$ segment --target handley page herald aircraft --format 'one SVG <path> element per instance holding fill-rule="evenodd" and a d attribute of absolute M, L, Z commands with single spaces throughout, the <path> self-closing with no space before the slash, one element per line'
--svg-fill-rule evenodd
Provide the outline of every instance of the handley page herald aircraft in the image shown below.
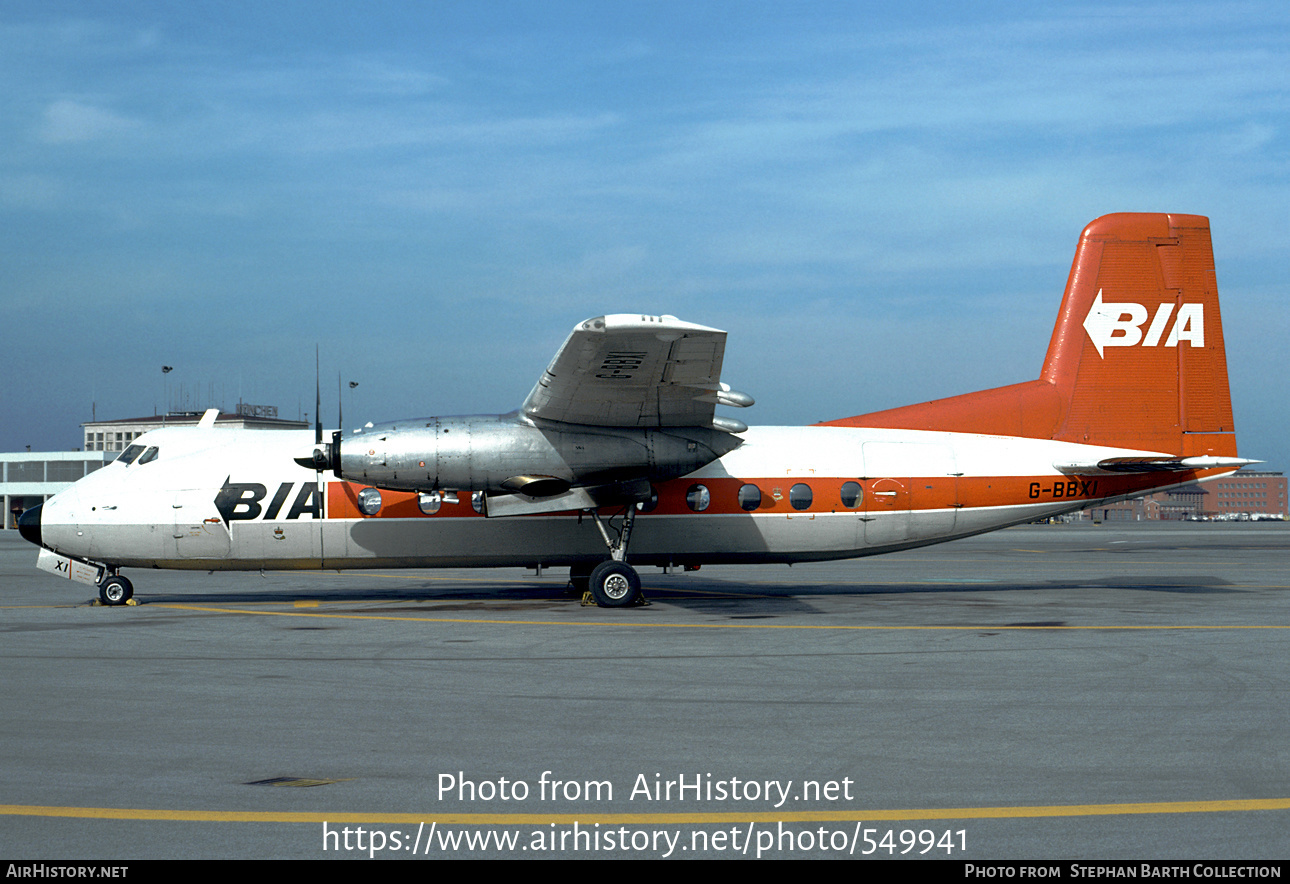
<path fill-rule="evenodd" d="M 22 536 L 42 546 L 40 567 L 99 587 L 103 602 L 120 605 L 133 595 L 121 567 L 228 570 L 504 566 L 560 566 L 602 606 L 626 606 L 640 601 L 640 580 L 633 566 L 797 562 L 855 557 L 930 544 L 1231 473 L 1249 461 L 1237 457 L 1208 219 L 1194 215 L 1116 214 L 1097 219 L 1083 231 L 1039 380 L 805 427 L 752 428 L 714 413 L 714 405 L 751 406 L 752 399 L 719 382 L 726 333 L 666 316 L 607 315 L 576 326 L 519 410 L 505 415 L 425 418 L 371 426 L 350 435 L 284 431 L 214 429 L 211 411 L 196 428 L 156 429 L 138 438 L 117 460 L 20 516 Z"/>

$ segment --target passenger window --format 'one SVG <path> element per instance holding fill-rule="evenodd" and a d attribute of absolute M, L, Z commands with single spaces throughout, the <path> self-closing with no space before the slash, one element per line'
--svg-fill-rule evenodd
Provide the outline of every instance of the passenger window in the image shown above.
<path fill-rule="evenodd" d="M 841 501 L 844 506 L 848 508 L 857 508 L 863 499 L 863 490 L 859 483 L 852 481 L 848 481 L 841 486 Z"/>
<path fill-rule="evenodd" d="M 761 492 L 758 486 L 753 484 L 745 484 L 739 489 L 738 496 L 739 504 L 744 511 L 752 511 L 757 509 L 761 503 Z"/>
<path fill-rule="evenodd" d="M 358 508 L 364 515 L 371 516 L 375 515 L 380 511 L 382 504 L 382 497 L 380 491 L 374 488 L 365 488 L 358 493 L 357 500 Z"/>
<path fill-rule="evenodd" d="M 807 485 L 803 483 L 792 485 L 789 496 L 791 506 L 797 510 L 805 510 L 810 507 L 813 499 L 813 494 L 811 488 Z"/>
<path fill-rule="evenodd" d="M 142 465 L 150 462 L 156 459 L 158 455 L 158 447 L 154 446 L 148 448 L 138 460 L 138 465 Z"/>
<path fill-rule="evenodd" d="M 422 492 L 418 493 L 418 506 L 421 512 L 426 515 L 432 515 L 438 512 L 442 504 L 442 497 L 438 491 Z"/>
<path fill-rule="evenodd" d="M 710 493 L 706 486 L 697 483 L 689 488 L 686 495 L 686 500 L 689 507 L 692 511 L 699 512 L 705 511 L 710 506 Z"/>
<path fill-rule="evenodd" d="M 143 446 L 135 445 L 131 445 L 124 450 L 117 460 L 128 466 L 136 459 L 143 450 Z"/>

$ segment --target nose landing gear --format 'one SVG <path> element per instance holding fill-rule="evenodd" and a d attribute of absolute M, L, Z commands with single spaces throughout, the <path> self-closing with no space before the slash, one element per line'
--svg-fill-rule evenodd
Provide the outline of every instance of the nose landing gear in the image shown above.
<path fill-rule="evenodd" d="M 111 575 L 105 577 L 99 584 L 99 594 L 100 602 L 105 606 L 116 606 L 128 604 L 133 595 L 133 587 L 131 581 L 119 575 Z"/>

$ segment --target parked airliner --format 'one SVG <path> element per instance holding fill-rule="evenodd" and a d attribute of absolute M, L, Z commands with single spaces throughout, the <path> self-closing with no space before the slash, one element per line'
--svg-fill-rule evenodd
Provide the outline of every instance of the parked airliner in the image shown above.
<path fill-rule="evenodd" d="M 1034 381 L 809 426 L 754 428 L 714 412 L 716 404 L 747 408 L 754 400 L 720 382 L 726 333 L 664 315 L 612 314 L 578 323 L 518 411 L 501 415 L 420 418 L 369 426 L 355 433 L 216 429 L 212 410 L 196 428 L 162 428 L 141 435 L 115 461 L 20 516 L 21 534 L 41 547 L 39 567 L 97 587 L 104 604 L 124 604 L 134 593 L 124 568 L 227 570 L 534 566 L 569 568 L 571 583 L 603 606 L 629 606 L 642 600 L 637 566 L 695 566 L 728 563 L 789 563 L 865 556 L 940 542 L 1229 474 L 1250 461 L 1237 456 L 1208 218 L 1181 214 L 1113 214 L 1094 221 L 1083 230 L 1041 373 Z"/>

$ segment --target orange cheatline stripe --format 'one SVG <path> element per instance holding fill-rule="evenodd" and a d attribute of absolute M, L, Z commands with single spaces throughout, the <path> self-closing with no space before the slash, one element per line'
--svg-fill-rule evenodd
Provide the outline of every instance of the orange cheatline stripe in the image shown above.
<path fill-rule="evenodd" d="M 662 515 L 706 516 L 721 515 L 774 515 L 885 512 L 893 508 L 872 497 L 875 482 L 899 481 L 904 503 L 894 509 L 918 511 L 966 508 L 1032 507 L 1071 502 L 1089 506 L 1108 499 L 1146 493 L 1161 487 L 1231 473 L 1228 467 L 1167 474 L 1157 473 L 1099 474 L 1092 478 L 1071 475 L 939 476 L 892 479 L 810 476 L 680 478 L 656 483 L 657 507 L 641 516 Z M 340 480 L 327 482 L 327 519 L 467 519 L 483 518 L 471 505 L 468 495 L 428 516 L 419 510 L 416 492 L 382 490 L 383 506 L 375 516 L 366 516 L 357 507 L 357 492 L 368 485 Z M 702 514 L 693 513 L 687 502 L 687 490 L 697 483 L 710 489 L 710 504 Z M 791 508 L 787 490 L 800 482 L 812 488 L 813 503 L 801 512 Z M 748 483 L 762 490 L 762 503 L 754 511 L 745 511 L 738 500 L 739 488 Z M 864 490 L 861 503 L 854 508 L 841 504 L 840 488 L 846 482 L 859 482 Z M 541 514 L 542 518 L 565 519 L 578 516 L 577 510 Z"/>
<path fill-rule="evenodd" d="M 0 805 L 0 815 L 60 818 L 214 822 L 418 824 L 424 822 L 471 825 L 620 824 L 719 824 L 745 822 L 821 822 L 998 819 L 1266 811 L 1290 809 L 1290 798 L 999 807 L 843 810 L 783 812 L 657 813 L 433 813 L 232 811 Z"/>

